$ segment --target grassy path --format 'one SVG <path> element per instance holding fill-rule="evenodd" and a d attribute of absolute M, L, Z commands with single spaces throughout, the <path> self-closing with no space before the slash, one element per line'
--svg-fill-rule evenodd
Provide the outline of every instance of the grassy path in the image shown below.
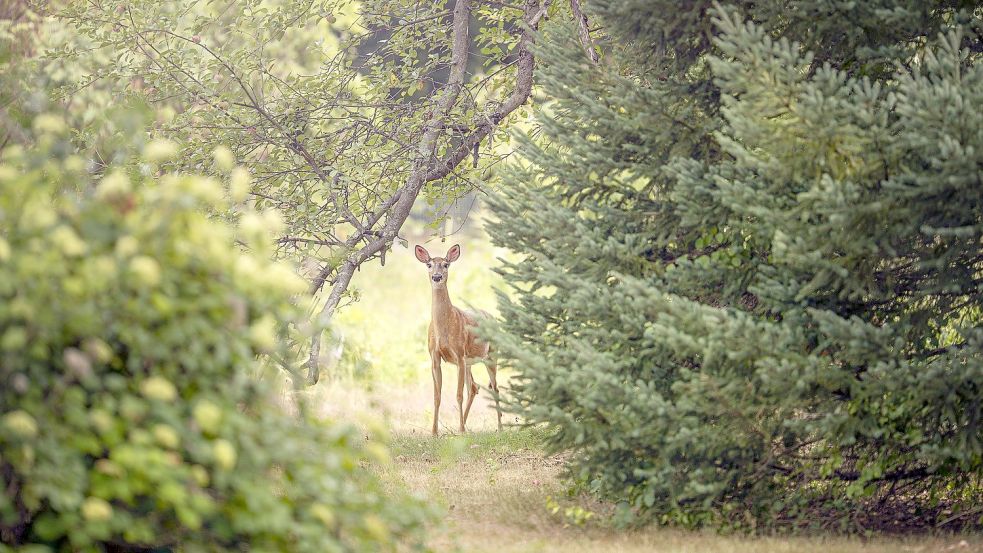
<path fill-rule="evenodd" d="M 564 508 L 578 503 L 590 509 L 602 509 L 587 498 L 569 499 L 559 478 L 563 461 L 545 455 L 539 445 L 541 437 L 536 431 L 511 429 L 500 433 L 485 431 L 435 439 L 418 434 L 397 434 L 393 441 L 394 464 L 384 469 L 384 476 L 395 485 L 404 485 L 438 503 L 445 510 L 444 524 L 433 529 L 431 546 L 437 551 L 487 552 L 491 553 L 538 552 L 578 553 L 598 552 L 699 553 L 708 552 L 731 553 L 882 553 L 983 552 L 983 537 L 929 537 L 860 539 L 802 537 L 750 538 L 662 529 L 624 532 L 591 520 L 581 526 L 569 522 L 563 515 Z M 548 497 L 559 503 L 561 509 L 555 515 L 547 505 Z"/>
<path fill-rule="evenodd" d="M 430 545 L 436 552 L 493 553 L 878 553 L 983 553 L 983 536 L 957 536 L 861 539 L 838 537 L 810 537 L 750 538 L 656 528 L 627 532 L 609 527 L 600 515 L 580 527 L 563 517 L 564 508 L 577 505 L 602 513 L 605 507 L 585 497 L 569 498 L 561 478 L 562 460 L 543 453 L 541 432 L 511 428 L 496 433 L 494 411 L 484 392 L 478 396 L 469 421 L 469 433 L 463 436 L 454 435 L 449 427 L 456 424 L 456 402 L 453 387 L 445 385 L 441 413 L 441 436 L 435 440 L 429 433 L 432 411 L 432 388 L 428 378 L 416 383 L 366 389 L 348 386 L 319 386 L 315 393 L 323 415 L 357 421 L 364 418 L 385 421 L 392 433 L 392 463 L 378 469 L 393 487 L 405 486 L 437 503 L 445 514 L 443 520 L 430 531 Z M 547 503 L 550 497 L 561 509 L 553 514 Z"/>

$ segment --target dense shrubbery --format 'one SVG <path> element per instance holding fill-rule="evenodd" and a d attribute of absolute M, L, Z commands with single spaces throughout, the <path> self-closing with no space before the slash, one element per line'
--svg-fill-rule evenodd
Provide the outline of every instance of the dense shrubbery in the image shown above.
<path fill-rule="evenodd" d="M 284 328 L 303 319 L 291 298 L 304 295 L 306 286 L 289 266 L 272 262 L 271 225 L 277 224 L 277 216 L 253 211 L 243 202 L 250 178 L 219 150 L 215 163 L 226 170 L 225 180 L 158 172 L 158 164 L 176 151 L 174 144 L 153 140 L 143 148 L 142 160 L 120 160 L 94 174 L 93 152 L 80 147 L 77 134 L 60 115 L 41 113 L 27 129 L 4 128 L 15 140 L 0 152 L 0 483 L 0 541 L 18 548 L 40 543 L 60 550 L 137 549 L 154 546 L 186 550 L 377 551 L 411 539 L 424 517 L 421 505 L 383 492 L 377 479 L 361 465 L 386 458 L 386 450 L 349 425 L 289 415 L 273 404 L 268 384 L 256 378 L 265 369 L 256 356 L 280 352 Z M 231 212 L 238 221 L 237 231 L 207 212 Z"/>
<path fill-rule="evenodd" d="M 948 2 L 755 3 L 742 12 L 712 11 L 665 2 L 591 2 L 609 35 L 601 66 L 590 66 L 573 40 L 565 47 L 545 47 L 544 90 L 558 100 L 539 116 L 548 146 L 524 140 L 525 166 L 508 178 L 531 186 L 508 186 L 496 201 L 495 242 L 526 255 L 503 269 L 517 296 L 501 302 L 503 324 L 492 337 L 519 372 L 512 405 L 528 419 L 555 427 L 554 446 L 576 450 L 570 469 L 589 489 L 622 502 L 622 515 L 641 514 L 664 522 L 725 527 L 812 523 L 849 528 L 978 523 L 983 459 L 981 432 L 983 235 L 983 76 L 979 14 L 957 13 Z"/>

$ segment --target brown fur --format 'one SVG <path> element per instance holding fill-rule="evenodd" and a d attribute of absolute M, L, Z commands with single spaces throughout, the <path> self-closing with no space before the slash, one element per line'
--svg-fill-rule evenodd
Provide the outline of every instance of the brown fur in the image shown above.
<path fill-rule="evenodd" d="M 416 246 L 415 253 L 418 260 L 427 264 L 433 294 L 431 322 L 428 329 L 428 349 L 432 363 L 432 373 L 434 384 L 434 413 L 432 433 L 437 435 L 442 377 L 442 360 L 458 366 L 458 380 L 457 393 L 460 421 L 459 431 L 464 432 L 471 405 L 478 391 L 469 364 L 469 360 L 482 360 L 488 371 L 491 388 L 498 408 L 497 365 L 492 357 L 490 344 L 483 342 L 474 334 L 473 329 L 481 318 L 488 317 L 487 313 L 462 310 L 452 305 L 447 289 L 448 270 L 451 263 L 457 260 L 460 254 L 460 247 L 454 244 L 445 257 L 432 258 L 422 246 Z M 466 408 L 463 403 L 465 384 L 469 393 Z M 498 414 L 498 425 L 501 430 L 501 413 L 499 409 Z"/>

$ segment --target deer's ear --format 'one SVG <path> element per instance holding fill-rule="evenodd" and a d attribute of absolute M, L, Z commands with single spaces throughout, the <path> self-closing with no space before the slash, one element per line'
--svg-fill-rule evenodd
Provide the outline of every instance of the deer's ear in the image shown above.
<path fill-rule="evenodd" d="M 448 262 L 454 262 L 459 258 L 460 254 L 460 245 L 455 244 L 447 251 L 446 258 Z"/>
<path fill-rule="evenodd" d="M 420 262 L 426 263 L 430 261 L 431 257 L 427 250 L 420 245 L 416 245 L 414 250 L 415 256 Z"/>

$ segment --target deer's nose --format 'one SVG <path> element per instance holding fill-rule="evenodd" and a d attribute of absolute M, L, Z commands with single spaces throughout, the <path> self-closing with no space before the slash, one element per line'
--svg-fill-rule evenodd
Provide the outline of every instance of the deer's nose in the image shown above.
<path fill-rule="evenodd" d="M 435 282 L 439 282 L 443 279 L 442 275 L 434 275 L 431 279 Z"/>

